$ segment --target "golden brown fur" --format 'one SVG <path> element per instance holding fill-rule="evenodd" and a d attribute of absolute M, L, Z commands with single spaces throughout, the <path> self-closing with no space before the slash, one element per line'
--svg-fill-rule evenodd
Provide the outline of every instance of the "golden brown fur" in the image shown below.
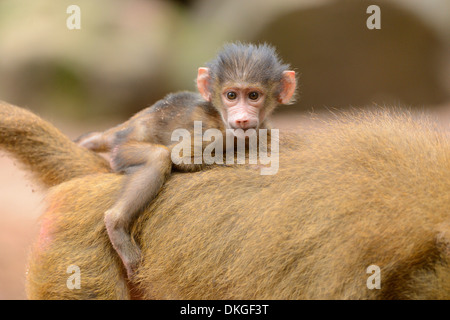
<path fill-rule="evenodd" d="M 105 159 L 98 155 L 81 148 L 61 134 L 59 130 L 49 123 L 44 121 L 32 113 L 24 109 L 16 107 L 4 102 L 0 101 L 0 145 L 2 149 L 8 151 L 36 176 L 38 182 L 48 187 L 61 183 L 72 178 L 95 172 L 103 173 L 111 171 L 108 163 Z"/>
<path fill-rule="evenodd" d="M 359 115 L 349 115 L 341 121 L 334 121 L 320 129 L 298 135 L 281 134 L 279 172 L 272 176 L 261 176 L 259 170 L 251 166 L 217 167 L 197 173 L 172 174 L 159 195 L 140 216 L 131 233 L 142 248 L 143 261 L 138 270 L 133 287 L 139 290 L 144 298 L 173 299 L 450 299 L 450 139 L 426 121 L 414 120 L 412 116 L 384 111 Z M 91 174 L 67 174 L 66 181 L 52 188 L 47 198 L 48 208 L 42 218 L 42 231 L 30 257 L 30 266 L 27 280 L 29 297 L 33 299 L 52 299 L 69 298 L 98 299 L 129 298 L 120 261 L 110 244 L 103 222 L 103 213 L 115 202 L 124 176 L 113 173 L 97 173 L 105 169 L 100 164 Z M 5 124 L 2 117 L 0 123 L 2 133 L 14 132 L 18 141 L 33 135 L 36 128 L 49 125 L 36 118 L 36 126 L 29 130 L 18 131 L 13 128 L 24 118 Z M 368 290 L 366 268 L 374 263 L 381 268 L 381 289 Z M 66 288 L 67 267 L 74 264 L 81 268 L 81 290 Z M 11 139 L 1 138 L 0 146 L 14 153 L 31 152 L 46 145 L 17 144 L 15 149 L 10 147 Z M 50 132 L 52 142 L 68 140 L 56 130 Z M 76 148 L 68 150 L 66 143 L 61 143 L 59 152 L 77 154 Z M 63 161 L 60 165 L 69 173 L 73 163 Z M 20 109 L 12 109 L 7 113 L 13 118 Z M 83 153 L 76 161 L 81 162 L 89 156 Z M 51 138 L 43 135 L 43 142 Z"/>
<path fill-rule="evenodd" d="M 204 169 L 205 164 L 200 154 L 204 152 L 205 143 L 198 145 L 192 140 L 192 133 L 196 134 L 195 121 L 200 122 L 200 132 L 213 129 L 224 137 L 226 129 L 241 130 L 233 133 L 237 136 L 244 135 L 243 130 L 252 129 L 265 129 L 266 119 L 273 111 L 278 104 L 289 104 L 294 95 L 296 87 L 295 71 L 288 70 L 288 65 L 281 62 L 276 53 L 274 48 L 266 44 L 258 45 L 238 43 L 226 44 L 214 60 L 208 63 L 208 68 L 202 67 L 198 69 L 197 86 L 199 93 L 185 92 L 172 93 L 140 112 L 124 123 L 106 131 L 82 135 L 77 141 L 79 145 L 94 151 L 111 151 L 111 166 L 114 172 L 125 172 L 128 176 L 116 203 L 105 212 L 105 225 L 112 244 L 121 258 L 127 271 L 128 278 L 132 279 L 141 260 L 140 248 L 130 235 L 131 226 L 145 206 L 156 198 L 162 186 L 173 169 L 188 172 Z M 172 156 L 180 144 L 172 139 L 176 129 L 189 130 L 191 143 L 198 150 L 182 151 L 182 157 L 189 162 L 172 166 Z"/>

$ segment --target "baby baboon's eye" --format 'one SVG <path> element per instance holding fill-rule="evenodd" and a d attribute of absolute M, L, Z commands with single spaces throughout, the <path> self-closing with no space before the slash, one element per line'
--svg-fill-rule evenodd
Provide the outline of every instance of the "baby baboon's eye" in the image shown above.
<path fill-rule="evenodd" d="M 228 92 L 227 95 L 226 93 L 227 99 L 231 100 L 235 100 L 237 96 L 237 94 L 233 91 Z"/>
<path fill-rule="evenodd" d="M 248 96 L 250 100 L 257 100 L 259 97 L 259 93 L 257 92 L 250 92 Z"/>

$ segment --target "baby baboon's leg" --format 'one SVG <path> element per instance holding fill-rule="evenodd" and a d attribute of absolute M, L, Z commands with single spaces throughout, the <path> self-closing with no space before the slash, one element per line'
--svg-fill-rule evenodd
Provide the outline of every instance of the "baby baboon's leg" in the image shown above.
<path fill-rule="evenodd" d="M 111 209 L 105 211 L 105 223 L 107 231 L 113 246 L 121 258 L 126 268 L 129 277 L 132 276 L 140 260 L 140 250 L 138 246 L 132 239 L 130 233 L 130 228 L 139 213 L 147 203 L 154 199 L 160 190 L 171 171 L 171 163 L 170 152 L 165 146 L 145 143 L 134 142 L 118 147 L 112 160 L 115 166 L 123 168 L 127 174 L 121 195 Z M 139 158 L 144 161 L 141 163 L 136 163 L 136 153 L 139 153 Z M 133 163 L 127 163 L 127 159 L 132 159 Z"/>

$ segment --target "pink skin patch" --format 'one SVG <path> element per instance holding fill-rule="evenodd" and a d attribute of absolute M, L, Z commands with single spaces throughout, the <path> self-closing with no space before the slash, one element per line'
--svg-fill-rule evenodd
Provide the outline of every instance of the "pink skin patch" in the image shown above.
<path fill-rule="evenodd" d="M 39 236 L 37 241 L 37 245 L 39 249 L 39 251 L 43 251 L 47 250 L 51 243 L 53 242 L 54 238 L 53 234 L 55 233 L 54 220 L 58 218 L 56 212 L 59 211 L 62 203 L 61 201 L 57 201 L 53 198 L 47 202 L 51 205 L 47 208 L 45 213 L 40 220 L 40 227 Z"/>
<path fill-rule="evenodd" d="M 282 104 L 288 104 L 292 98 L 295 92 L 296 86 L 295 71 L 289 70 L 283 72 L 283 77 L 281 82 L 282 82 L 283 89 L 278 98 L 278 102 Z"/>
<path fill-rule="evenodd" d="M 44 217 L 41 221 L 40 225 L 40 230 L 38 239 L 37 244 L 39 251 L 45 251 L 49 246 L 53 240 L 52 233 L 52 219 L 49 217 Z"/>
<path fill-rule="evenodd" d="M 222 94 L 222 100 L 227 112 L 227 124 L 232 129 L 257 129 L 262 121 L 260 111 L 263 110 L 265 96 L 258 88 L 234 86 L 232 87 L 226 87 Z"/>

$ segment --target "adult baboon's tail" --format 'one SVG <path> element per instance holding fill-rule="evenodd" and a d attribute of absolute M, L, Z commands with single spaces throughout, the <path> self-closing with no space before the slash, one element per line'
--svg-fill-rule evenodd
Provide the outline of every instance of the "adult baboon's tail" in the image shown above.
<path fill-rule="evenodd" d="M 90 174 L 111 171 L 108 162 L 100 156 L 84 148 L 78 146 L 51 124 L 27 110 L 0 101 L 0 149 L 6 150 L 14 157 L 24 164 L 44 186 L 49 187 L 63 182 L 79 176 Z"/>

